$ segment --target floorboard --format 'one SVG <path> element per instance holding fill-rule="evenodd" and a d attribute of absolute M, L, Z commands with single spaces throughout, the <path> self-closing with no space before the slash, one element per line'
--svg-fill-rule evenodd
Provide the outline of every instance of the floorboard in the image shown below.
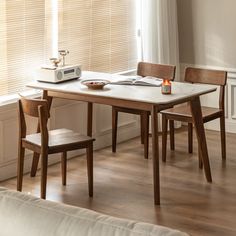
<path fill-rule="evenodd" d="M 222 162 L 221 157 L 219 133 L 214 131 L 207 131 L 207 139 L 213 180 L 212 184 L 207 183 L 203 171 L 198 168 L 197 150 L 196 139 L 194 139 L 194 150 L 193 154 L 187 154 L 187 131 L 176 133 L 176 151 L 170 151 L 168 145 L 167 158 L 167 163 L 160 162 L 161 186 L 161 206 L 154 206 L 153 201 L 152 168 L 152 159 L 146 160 L 143 157 L 143 148 L 138 138 L 129 141 L 118 145 L 116 154 L 112 154 L 110 147 L 95 152 L 94 157 L 94 198 L 88 198 L 86 163 L 84 156 L 71 159 L 68 163 L 68 181 L 67 186 L 61 186 L 60 166 L 57 164 L 50 167 L 48 173 L 47 199 L 77 206 L 84 207 L 115 216 L 127 218 L 166 226 L 178 229 L 186 232 L 192 235 L 209 235 L 220 236 L 225 235 L 230 236 L 236 235 L 236 134 L 227 134 L 227 162 Z M 28 174 L 24 176 L 23 191 L 34 195 L 39 196 L 39 172 L 35 178 L 30 178 Z M 12 189 L 16 189 L 16 179 L 14 178 L 0 183 L 1 185 Z M 149 155 L 151 158 L 151 151 Z"/>

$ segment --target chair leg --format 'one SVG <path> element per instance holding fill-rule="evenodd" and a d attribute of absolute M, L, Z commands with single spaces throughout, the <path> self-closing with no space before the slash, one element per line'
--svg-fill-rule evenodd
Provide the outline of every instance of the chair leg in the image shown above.
<path fill-rule="evenodd" d="M 143 136 L 144 142 L 144 155 L 145 159 L 148 159 L 149 142 L 149 116 L 147 112 L 146 111 L 143 115 L 142 113 L 143 119 L 143 126 L 144 132 Z"/>
<path fill-rule="evenodd" d="M 18 153 L 18 158 L 17 173 L 17 191 L 22 191 L 23 174 L 24 162 L 25 148 L 22 147 L 20 143 Z"/>
<path fill-rule="evenodd" d="M 143 114 L 141 114 L 140 117 L 140 128 L 141 136 L 140 134 L 141 138 L 141 144 L 144 144 L 145 134 L 145 124 L 146 126 L 145 122 L 145 118 Z"/>
<path fill-rule="evenodd" d="M 193 124 L 192 123 L 188 123 L 188 152 L 191 153 L 193 152 Z"/>
<path fill-rule="evenodd" d="M 48 153 L 42 153 L 41 158 L 41 197 L 42 199 L 46 199 L 46 192 L 47 178 L 47 174 L 48 158 Z"/>
<path fill-rule="evenodd" d="M 93 195 L 93 144 L 90 144 L 89 147 L 86 148 L 87 158 L 87 166 L 88 178 L 88 182 L 89 196 L 92 197 Z"/>
<path fill-rule="evenodd" d="M 226 142 L 225 127 L 225 119 L 224 117 L 220 117 L 220 122 L 221 138 L 221 146 L 222 156 L 222 160 L 226 160 Z"/>
<path fill-rule="evenodd" d="M 198 153 L 199 167 L 201 169 L 203 169 L 203 164 L 202 160 L 201 151 L 199 147 L 198 148 Z"/>
<path fill-rule="evenodd" d="M 31 169 L 30 175 L 31 177 L 35 177 L 37 170 L 39 161 L 40 155 L 39 153 L 34 153 L 33 156 L 32 164 Z"/>
<path fill-rule="evenodd" d="M 162 115 L 162 161 L 165 162 L 166 162 L 166 152 L 167 146 L 166 148 L 167 144 L 167 127 L 168 121 L 165 115 L 163 113 Z"/>
<path fill-rule="evenodd" d="M 114 152 L 115 154 L 116 150 L 117 137 L 117 133 L 118 117 L 118 112 L 113 106 L 112 108 L 112 152 Z"/>
<path fill-rule="evenodd" d="M 174 131 L 174 120 L 169 120 L 170 135 L 170 148 L 171 150 L 175 150 L 175 146 Z"/>
<path fill-rule="evenodd" d="M 61 164 L 62 180 L 62 185 L 66 186 L 64 185 L 66 185 L 67 175 L 67 152 L 63 152 L 61 155 Z"/>

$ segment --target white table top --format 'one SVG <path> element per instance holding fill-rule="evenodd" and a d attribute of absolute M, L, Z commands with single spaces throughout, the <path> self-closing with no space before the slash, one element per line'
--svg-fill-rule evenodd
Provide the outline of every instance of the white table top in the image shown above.
<path fill-rule="evenodd" d="M 80 81 L 83 79 L 104 79 L 111 80 L 118 77 L 115 75 L 111 75 L 113 74 L 94 72 L 84 71 L 81 78 L 78 80 L 74 80 L 56 84 L 34 81 L 26 86 L 33 88 L 59 92 L 88 95 L 93 96 L 98 96 L 102 97 L 109 98 L 121 99 L 131 101 L 135 101 L 153 104 L 166 104 L 187 98 L 204 94 L 215 91 L 216 87 L 200 84 L 193 84 L 177 82 L 172 82 L 172 94 L 168 95 L 163 95 L 161 92 L 161 87 L 140 86 L 128 85 L 117 85 L 109 84 L 105 86 L 103 90 L 92 90 L 81 84 Z"/>

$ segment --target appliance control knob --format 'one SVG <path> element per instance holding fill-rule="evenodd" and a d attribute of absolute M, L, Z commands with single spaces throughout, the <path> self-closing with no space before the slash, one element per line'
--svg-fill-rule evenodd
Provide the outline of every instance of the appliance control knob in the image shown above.
<path fill-rule="evenodd" d="M 60 70 L 57 74 L 57 79 L 60 80 L 63 78 L 63 74 Z"/>
<path fill-rule="evenodd" d="M 81 75 L 81 70 L 78 66 L 78 68 L 76 68 L 76 73 L 75 71 L 76 75 L 76 76 L 80 77 Z"/>

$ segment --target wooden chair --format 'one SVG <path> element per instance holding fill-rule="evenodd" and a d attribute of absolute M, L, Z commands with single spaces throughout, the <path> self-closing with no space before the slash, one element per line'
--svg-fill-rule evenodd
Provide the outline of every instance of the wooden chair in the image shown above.
<path fill-rule="evenodd" d="M 185 72 L 185 82 L 194 83 L 198 83 L 216 85 L 220 87 L 219 102 L 219 108 L 215 108 L 202 106 L 203 123 L 205 123 L 213 120 L 219 118 L 220 120 L 221 139 L 222 159 L 226 159 L 226 151 L 225 128 L 225 111 L 224 107 L 225 87 L 227 79 L 227 72 L 223 71 L 211 70 L 195 68 L 188 67 Z M 168 109 L 161 112 L 162 114 L 162 158 L 165 163 L 166 159 L 166 154 L 167 132 L 167 126 L 169 120 L 170 128 L 170 146 L 173 151 L 175 147 L 174 138 L 174 120 L 188 123 L 188 149 L 189 153 L 192 153 L 193 143 L 193 123 L 192 116 L 189 104 L 185 104 L 180 106 L 179 106 Z M 202 163 L 201 158 L 199 152 L 199 167 L 202 168 Z"/>
<path fill-rule="evenodd" d="M 117 134 L 118 112 L 121 112 L 133 114 L 140 115 L 141 135 L 141 143 L 144 144 L 144 155 L 147 160 L 148 156 L 148 149 L 149 127 L 149 118 L 150 112 L 141 110 L 134 108 L 132 109 L 115 106 L 113 106 L 112 109 L 112 151 L 116 153 Z M 147 76 L 151 76 L 165 79 L 170 80 L 174 80 L 176 67 L 172 65 L 153 64 L 151 63 L 143 62 L 139 62 L 138 65 L 137 71 L 137 75 L 144 77 Z"/>
<path fill-rule="evenodd" d="M 86 148 L 87 154 L 87 162 L 88 180 L 89 196 L 93 196 L 93 143 L 94 139 L 90 137 L 76 133 L 70 130 L 66 129 L 59 129 L 48 131 L 47 124 L 48 119 L 50 115 L 49 112 L 47 100 L 36 100 L 21 98 L 19 101 L 19 147 L 18 156 L 17 179 L 17 190 L 20 191 L 22 190 L 23 173 L 24 161 L 25 149 L 29 149 L 41 155 L 41 198 L 46 199 L 47 168 L 48 164 L 48 155 L 55 153 L 62 153 L 61 160 L 62 182 L 63 185 L 66 185 L 67 154 L 67 150 L 68 151 L 79 149 Z M 35 117 L 39 119 L 40 133 L 26 135 L 26 131 L 27 127 L 26 125 L 25 114 L 29 116 Z"/>

